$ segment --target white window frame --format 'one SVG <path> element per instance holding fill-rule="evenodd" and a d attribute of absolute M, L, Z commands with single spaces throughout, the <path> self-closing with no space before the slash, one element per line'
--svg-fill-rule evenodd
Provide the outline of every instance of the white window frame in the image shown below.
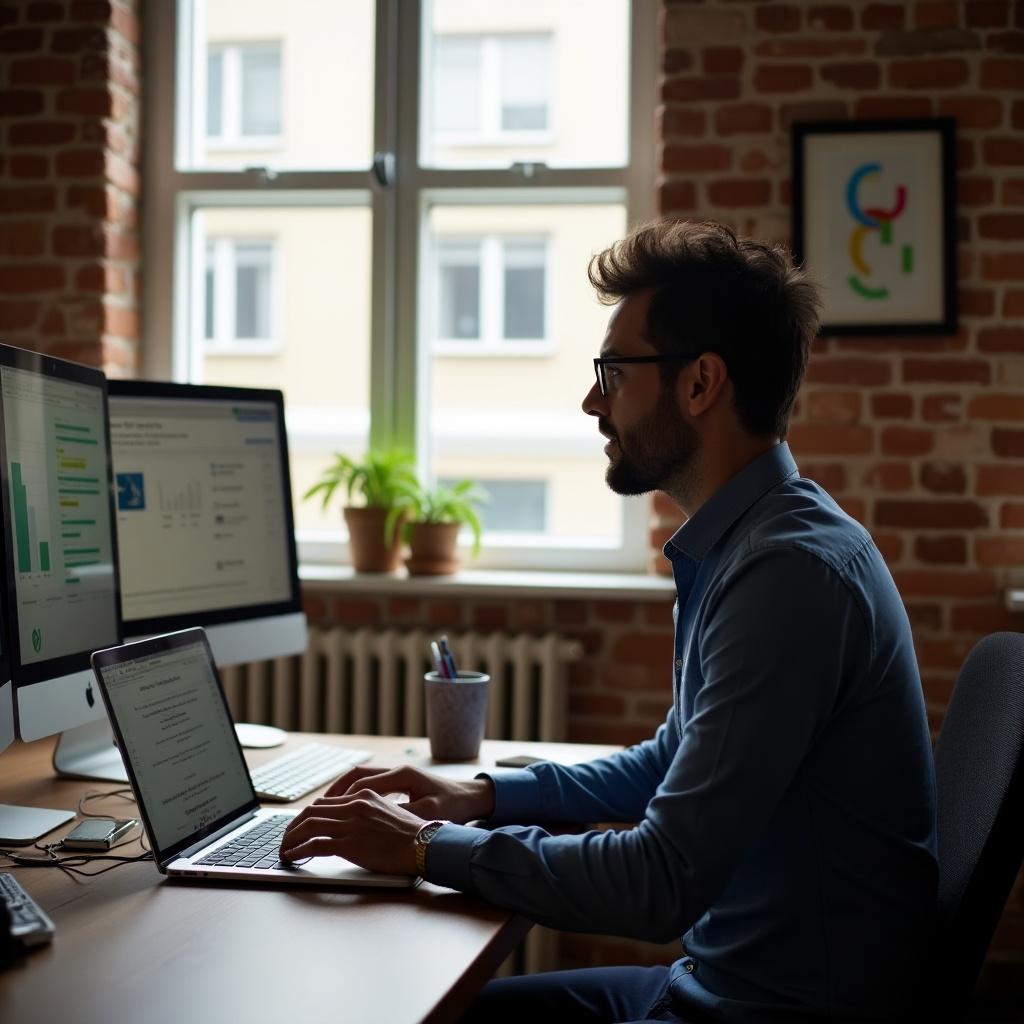
<path fill-rule="evenodd" d="M 205 356 L 263 356 L 276 354 L 282 351 L 282 290 L 280 286 L 279 247 L 276 239 L 268 236 L 214 235 L 205 237 L 205 247 L 214 247 L 214 333 L 212 339 L 203 332 L 202 351 Z M 238 245 L 263 244 L 269 246 L 269 334 L 268 338 L 244 337 L 237 335 L 236 300 L 238 257 Z M 205 298 L 205 280 L 202 294 Z"/>
<path fill-rule="evenodd" d="M 420 269 L 429 266 L 430 204 L 625 202 L 630 224 L 655 216 L 654 113 L 657 104 L 655 54 L 658 5 L 656 0 L 632 0 L 629 22 L 631 31 L 629 157 L 624 167 L 555 168 L 534 162 L 505 167 L 437 168 L 419 164 L 419 133 L 431 130 L 427 91 L 417 87 L 421 65 L 429 59 L 427 0 L 376 0 L 374 166 L 361 169 L 306 171 L 253 167 L 237 170 L 205 169 L 190 157 L 206 147 L 205 114 L 177 101 L 176 79 L 204 84 L 207 58 L 202 6 L 179 0 L 143 6 L 143 37 L 154 42 L 146 49 L 144 101 L 148 125 L 175 125 L 176 130 L 150 132 L 144 198 L 144 314 L 148 327 L 141 372 L 149 378 L 201 381 L 202 344 L 190 345 L 190 338 L 203 339 L 202 303 L 192 301 L 202 283 L 203 253 L 192 230 L 193 214 L 205 206 L 370 205 L 373 217 L 369 444 L 403 443 L 414 448 L 422 466 L 430 466 L 431 436 L 426 424 L 432 364 L 430 282 Z M 594 541 L 489 535 L 472 567 L 528 569 L 643 572 L 647 563 L 649 502 L 645 497 L 622 499 L 622 537 Z M 575 395 L 563 414 L 540 418 L 535 425 L 547 451 L 593 450 L 594 422 L 577 411 Z M 341 439 L 322 415 L 288 415 L 289 444 L 293 451 L 326 450 Z M 305 562 L 347 562 L 347 538 L 338 531 L 298 531 L 300 559 Z M 497 447 L 518 454 L 536 449 L 530 437 L 494 436 Z M 454 419 L 460 445 L 489 445 L 492 438 Z M 346 423 L 344 432 L 356 431 L 361 424 Z M 192 47 L 175 45 L 179 38 L 193 41 Z"/>
<path fill-rule="evenodd" d="M 556 58 L 553 32 L 517 31 L 498 35 L 451 33 L 449 37 L 478 42 L 480 49 L 480 80 L 479 85 L 481 116 L 481 126 L 475 131 L 450 131 L 439 130 L 434 133 L 434 145 L 440 148 L 502 147 L 512 145 L 550 145 L 557 139 L 555 92 L 552 73 Z M 547 127 L 543 129 L 504 129 L 501 122 L 503 99 L 501 87 L 502 43 L 511 38 L 524 39 L 542 39 L 548 43 L 548 72 L 546 86 Z"/>
<path fill-rule="evenodd" d="M 438 313 L 436 309 L 430 328 L 434 355 L 456 357 L 512 357 L 550 356 L 556 351 L 551 328 L 551 309 L 552 287 L 550 237 L 534 234 L 513 235 L 509 234 L 464 235 L 460 233 L 435 237 L 430 264 L 425 273 L 435 297 L 440 297 L 441 263 L 438 244 L 449 242 L 480 244 L 480 317 L 481 335 L 478 339 L 447 338 L 439 336 Z M 544 322 L 542 337 L 535 339 L 509 338 L 504 337 L 505 262 L 503 249 L 508 241 L 521 241 L 539 244 L 543 247 L 544 297 Z"/>
<path fill-rule="evenodd" d="M 221 135 L 207 135 L 206 109 L 196 110 L 205 149 L 213 152 L 234 151 L 257 151 L 279 149 L 285 145 L 283 89 L 285 74 L 282 45 L 279 41 L 266 40 L 241 42 L 211 41 L 206 47 L 207 53 L 214 50 L 219 51 L 222 59 Z M 259 135 L 242 133 L 242 55 L 243 51 L 250 53 L 264 53 L 273 52 L 277 54 L 282 89 L 279 113 L 280 131 L 273 134 Z M 205 84 L 206 65 L 204 61 L 203 75 Z"/>

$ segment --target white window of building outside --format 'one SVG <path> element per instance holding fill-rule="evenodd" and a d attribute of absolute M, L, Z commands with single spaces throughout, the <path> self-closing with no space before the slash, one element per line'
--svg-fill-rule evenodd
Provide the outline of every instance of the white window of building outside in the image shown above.
<path fill-rule="evenodd" d="M 145 6 L 147 38 L 175 41 L 174 53 L 154 45 L 147 66 L 149 124 L 175 124 L 175 133 L 154 133 L 147 173 L 147 377 L 280 388 L 285 391 L 300 558 L 322 560 L 348 557 L 339 509 L 301 500 L 335 450 L 359 457 L 369 444 L 403 443 L 417 451 L 422 476 L 439 480 L 475 479 L 489 493 L 480 566 L 641 570 L 645 561 L 646 501 L 612 495 L 604 483 L 603 439 L 578 405 L 592 383 L 591 359 L 600 346 L 609 311 L 597 303 L 585 275 L 589 258 L 653 212 L 654 0 L 521 0 L 513 7 L 456 0 L 354 0 L 338 5 L 306 0 L 180 0 Z"/>

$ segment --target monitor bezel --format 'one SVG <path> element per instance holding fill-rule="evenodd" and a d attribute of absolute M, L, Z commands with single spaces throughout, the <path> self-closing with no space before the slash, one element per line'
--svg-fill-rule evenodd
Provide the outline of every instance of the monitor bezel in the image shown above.
<path fill-rule="evenodd" d="M 109 381 L 109 394 L 116 399 L 164 399 L 172 401 L 226 401 L 271 403 L 275 407 L 280 444 L 279 468 L 282 475 L 282 493 L 284 498 L 289 575 L 291 594 L 285 601 L 242 605 L 133 619 L 125 617 L 119 589 L 119 608 L 124 636 L 168 633 L 197 626 L 212 626 L 288 614 L 302 611 L 301 591 L 298 576 L 298 562 L 291 491 L 290 465 L 284 411 L 284 395 L 279 389 L 268 389 L 123 379 Z M 117 523 L 115 502 L 115 529 Z"/>
<path fill-rule="evenodd" d="M 90 669 L 90 656 L 95 647 L 27 664 L 22 662 L 17 610 L 17 589 L 14 571 L 8 556 L 13 534 L 8 447 L 6 433 L 7 415 L 0 390 L 0 503 L 2 509 L 3 547 L 5 554 L 3 564 L 7 656 L 12 680 L 16 689 Z M 4 367 L 99 389 L 101 394 L 107 461 L 107 494 L 110 519 L 116 643 L 123 642 L 124 632 L 121 612 L 120 575 L 112 456 L 110 442 L 107 378 L 101 369 L 0 343 L 0 373 Z M 108 645 L 103 639 L 97 646 Z"/>

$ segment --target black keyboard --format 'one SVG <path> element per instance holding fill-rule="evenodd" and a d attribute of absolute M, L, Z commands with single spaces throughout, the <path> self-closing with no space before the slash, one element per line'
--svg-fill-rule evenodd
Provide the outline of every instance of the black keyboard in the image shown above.
<path fill-rule="evenodd" d="M 262 819 L 253 827 L 194 863 L 201 866 L 235 867 L 286 870 L 293 865 L 280 862 L 278 853 L 283 835 L 287 826 L 293 820 L 293 815 L 274 815 Z"/>
<path fill-rule="evenodd" d="M 3 901 L 9 914 L 8 935 L 22 946 L 27 948 L 44 944 L 52 941 L 55 929 L 52 921 L 28 894 L 12 874 L 0 871 L 0 897 Z"/>

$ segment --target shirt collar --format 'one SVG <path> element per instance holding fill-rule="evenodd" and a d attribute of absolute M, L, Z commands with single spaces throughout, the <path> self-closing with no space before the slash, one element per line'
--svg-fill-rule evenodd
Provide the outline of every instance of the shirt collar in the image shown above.
<path fill-rule="evenodd" d="M 670 560 L 680 553 L 696 560 L 702 560 L 733 524 L 766 493 L 780 483 L 797 475 L 798 469 L 787 443 L 783 441 L 756 458 L 717 490 L 676 532 L 665 545 L 663 552 Z"/>

